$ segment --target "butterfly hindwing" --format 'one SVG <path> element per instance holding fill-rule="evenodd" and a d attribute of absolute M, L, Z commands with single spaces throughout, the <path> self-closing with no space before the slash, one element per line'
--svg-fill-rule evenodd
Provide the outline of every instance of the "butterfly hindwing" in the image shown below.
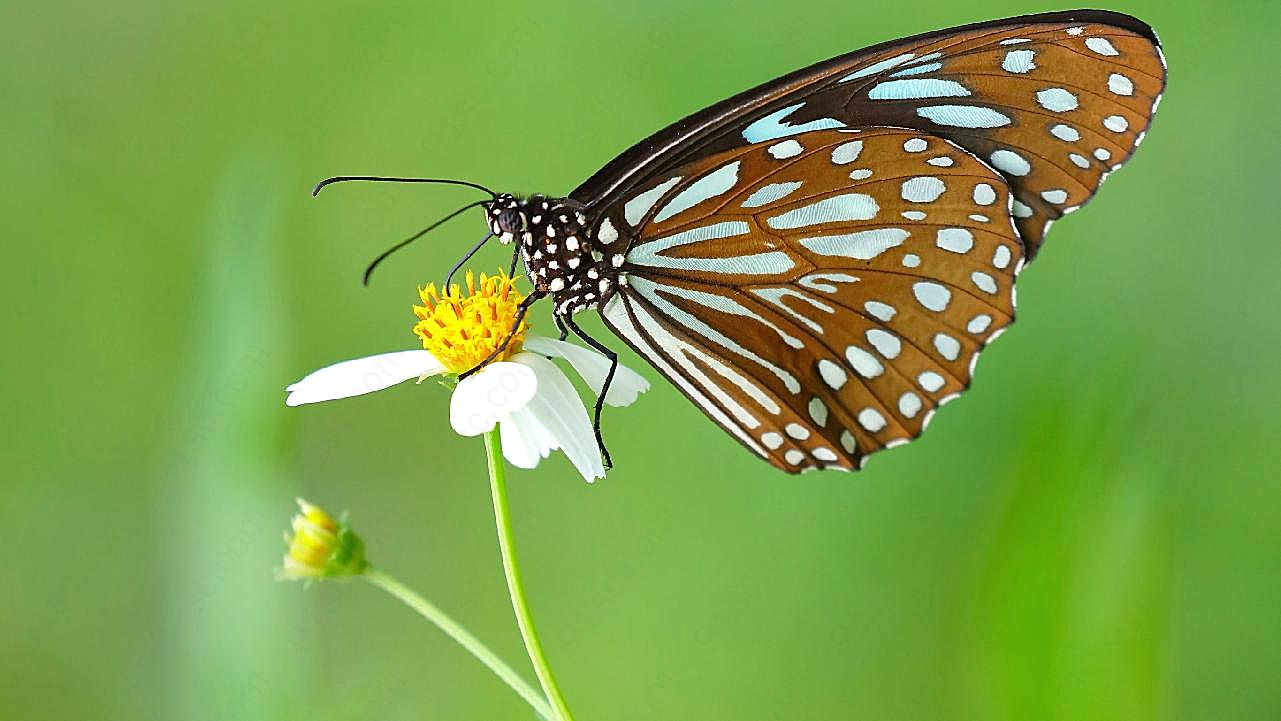
<path fill-rule="evenodd" d="M 621 270 L 626 282 L 602 311 L 606 323 L 750 450 L 791 473 L 816 467 L 855 468 L 872 452 L 917 437 L 938 405 L 967 388 L 978 351 L 1013 320 L 1013 281 L 1024 254 L 1009 212 L 1011 197 L 1000 175 L 950 141 L 907 129 L 872 128 L 860 131 L 820 130 L 723 152 L 676 169 L 642 189 L 622 212 L 610 218 L 628 244 Z"/>

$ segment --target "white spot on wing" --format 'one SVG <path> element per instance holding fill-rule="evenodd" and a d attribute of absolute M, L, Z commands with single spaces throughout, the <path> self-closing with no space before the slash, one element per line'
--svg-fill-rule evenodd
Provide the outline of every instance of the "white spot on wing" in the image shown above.
<path fill-rule="evenodd" d="M 1117 73 L 1113 73 L 1109 76 L 1108 87 L 1111 92 L 1117 95 L 1124 96 L 1129 96 L 1133 95 L 1134 89 L 1133 83 L 1127 76 Z"/>
<path fill-rule="evenodd" d="M 974 202 L 979 205 L 986 206 L 990 205 L 996 200 L 996 193 L 994 189 L 990 184 L 984 183 L 978 183 L 975 187 L 973 193 Z"/>
<path fill-rule="evenodd" d="M 644 217 L 663 195 L 684 178 L 678 176 L 670 179 L 647 191 L 636 196 L 627 202 L 624 207 L 624 214 L 627 222 L 633 226 L 638 225 Z"/>
<path fill-rule="evenodd" d="M 868 431 L 874 433 L 879 431 L 886 427 L 886 422 L 883 416 L 877 411 L 869 407 L 860 411 L 857 417 L 858 422 Z"/>
<path fill-rule="evenodd" d="M 1011 118 L 991 108 L 980 106 L 951 104 L 942 105 L 920 106 L 916 111 L 917 115 L 940 125 L 953 127 L 972 128 L 992 128 L 1008 126 L 1012 123 Z"/>
<path fill-rule="evenodd" d="M 1011 258 L 1011 251 L 1006 245 L 999 245 L 994 252 L 992 263 L 995 268 L 1004 269 L 1009 265 Z"/>
<path fill-rule="evenodd" d="M 1117 56 L 1120 54 L 1108 39 L 1101 37 L 1090 37 L 1085 40 L 1086 47 L 1097 54 L 1105 56 Z"/>
<path fill-rule="evenodd" d="M 771 156 L 777 159 L 787 159 L 804 153 L 804 148 L 799 142 L 794 139 L 789 139 L 769 147 L 768 152 Z"/>
<path fill-rule="evenodd" d="M 1128 123 L 1127 119 L 1119 115 L 1112 115 L 1107 117 L 1103 121 L 1103 126 L 1107 129 L 1114 132 L 1119 133 L 1123 132 L 1128 129 Z"/>
<path fill-rule="evenodd" d="M 938 199 L 946 189 L 944 182 L 938 178 L 929 176 L 910 178 L 901 185 L 901 197 L 907 201 L 917 203 L 931 203 Z"/>
<path fill-rule="evenodd" d="M 610 218 L 606 217 L 602 221 L 598 231 L 598 238 L 602 243 L 607 245 L 618 239 L 618 233 Z"/>
<path fill-rule="evenodd" d="M 896 313 L 896 309 L 892 306 L 882 302 L 876 301 L 866 301 L 863 306 L 867 312 L 874 317 L 884 322 L 890 322 Z"/>
<path fill-rule="evenodd" d="M 866 350 L 856 345 L 851 345 L 846 348 L 845 354 L 850 366 L 861 376 L 866 379 L 878 378 L 884 371 L 884 365 Z"/>
<path fill-rule="evenodd" d="M 969 230 L 962 228 L 943 228 L 938 231 L 936 243 L 939 248 L 955 253 L 962 254 L 967 253 L 974 245 L 974 236 Z"/>
<path fill-rule="evenodd" d="M 900 245 L 909 235 L 908 231 L 897 228 L 882 228 L 873 230 L 861 231 L 847 234 L 804 238 L 800 240 L 801 245 L 817 254 L 832 257 L 846 257 L 858 260 L 871 260 L 887 250 Z"/>
<path fill-rule="evenodd" d="M 934 336 L 933 342 L 936 349 L 944 359 L 954 361 L 958 358 L 960 349 L 960 343 L 954 338 L 949 335 L 943 333 L 939 333 Z"/>
<path fill-rule="evenodd" d="M 1018 74 L 1026 74 L 1037 67 L 1033 61 L 1035 53 L 1032 50 L 1022 49 L 1008 51 L 1002 62 L 1001 67 L 1008 72 Z"/>
<path fill-rule="evenodd" d="M 787 196 L 803 185 L 801 181 L 768 184 L 759 188 L 743 201 L 741 208 L 754 208 L 770 204 Z"/>
<path fill-rule="evenodd" d="M 915 57 L 915 53 L 905 53 L 872 64 L 842 78 L 839 82 L 845 82 L 860 78 L 871 76 L 902 64 Z"/>
<path fill-rule="evenodd" d="M 975 286 L 986 293 L 993 294 L 997 293 L 997 286 L 995 280 L 989 275 L 980 271 L 974 271 L 971 275 L 971 279 Z"/>
<path fill-rule="evenodd" d="M 993 152 L 990 157 L 993 167 L 1005 173 L 1016 176 L 1025 176 L 1030 173 L 1031 167 L 1028 161 L 1020 155 L 1010 150 L 1001 149 Z"/>
<path fill-rule="evenodd" d="M 969 90 L 956 81 L 933 78 L 912 78 L 904 79 L 886 80 L 875 85 L 868 92 L 868 98 L 874 100 L 896 100 L 947 97 L 965 97 L 971 95 Z"/>
<path fill-rule="evenodd" d="M 846 127 L 844 123 L 830 118 L 822 118 L 798 125 L 792 125 L 783 120 L 789 115 L 804 106 L 804 103 L 797 103 L 774 112 L 753 122 L 742 131 L 742 135 L 747 142 L 756 143 L 777 138 L 781 138 L 815 130 Z"/>
<path fill-rule="evenodd" d="M 850 163 L 857 159 L 862 151 L 863 141 L 851 141 L 838 146 L 834 148 L 831 154 L 832 162 L 837 165 L 842 165 Z"/>
<path fill-rule="evenodd" d="M 796 423 L 790 423 L 785 427 L 785 431 L 788 436 L 797 440 L 806 440 L 811 436 L 810 432 L 807 428 Z"/>
<path fill-rule="evenodd" d="M 828 424 L 828 406 L 819 398 L 810 398 L 810 419 L 820 428 Z M 806 438 L 810 437 L 810 432 L 806 431 Z"/>
<path fill-rule="evenodd" d="M 873 219 L 880 208 L 873 197 L 865 194 L 853 193 L 826 198 L 812 204 L 797 208 L 767 219 L 768 226 L 775 229 L 793 229 L 826 223 Z"/>
<path fill-rule="evenodd" d="M 925 63 L 927 64 L 917 65 L 893 72 L 888 75 L 892 78 L 905 77 L 933 72 L 942 68 L 942 63 Z"/>
<path fill-rule="evenodd" d="M 917 379 L 920 386 L 928 392 L 933 393 L 938 391 L 944 386 L 945 382 L 943 377 L 937 373 L 932 371 L 926 371 L 919 374 Z"/>
<path fill-rule="evenodd" d="M 919 303 L 930 311 L 941 312 L 946 309 L 951 299 L 951 291 L 941 284 L 925 281 L 913 284 L 913 293 Z"/>
<path fill-rule="evenodd" d="M 820 376 L 826 385 L 835 390 L 840 390 L 848 380 L 846 372 L 836 363 L 828 359 L 823 359 L 818 362 L 817 367 Z"/>
<path fill-rule="evenodd" d="M 1068 142 L 1075 142 L 1080 140 L 1080 133 L 1074 127 L 1064 124 L 1057 124 L 1051 127 L 1050 131 L 1052 135 L 1061 140 Z"/>
<path fill-rule="evenodd" d="M 1036 95 L 1037 101 L 1044 109 L 1054 112 L 1068 112 L 1076 109 L 1079 104 L 1078 98 L 1072 93 L 1065 89 L 1056 87 L 1038 91 Z"/>
<path fill-rule="evenodd" d="M 898 407 L 901 415 L 909 419 L 915 417 L 922 407 L 922 402 L 919 396 L 911 391 L 903 393 L 898 402 Z"/>
<path fill-rule="evenodd" d="M 680 192 L 660 210 L 654 218 L 654 222 L 661 222 L 708 199 L 719 196 L 734 188 L 738 181 L 741 161 L 733 161 L 703 176 Z"/>
<path fill-rule="evenodd" d="M 820 272 L 808 274 L 797 281 L 800 286 L 828 293 L 835 293 L 839 290 L 833 283 L 852 283 L 860 281 L 858 277 L 844 273 L 827 273 Z"/>
<path fill-rule="evenodd" d="M 966 327 L 967 331 L 972 334 L 979 334 L 987 330 L 991 323 L 992 319 L 990 315 L 984 314 L 979 314 L 970 320 Z"/>
<path fill-rule="evenodd" d="M 898 337 L 887 331 L 877 328 L 873 328 L 866 331 L 865 336 L 881 355 L 887 359 L 892 360 L 896 358 L 901 351 L 901 342 Z"/>

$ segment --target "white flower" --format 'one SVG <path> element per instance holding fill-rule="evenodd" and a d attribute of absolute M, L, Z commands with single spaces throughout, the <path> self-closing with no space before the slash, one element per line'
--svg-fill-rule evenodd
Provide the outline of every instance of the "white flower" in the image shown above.
<path fill-rule="evenodd" d="M 516 467 L 532 468 L 555 449 L 561 449 L 588 482 L 605 475 L 588 410 L 567 375 L 548 358 L 564 359 L 577 371 L 594 395 L 599 396 L 611 362 L 601 354 L 570 343 L 535 335 L 524 335 L 523 326 L 510 345 L 521 350 L 505 355 L 457 383 L 450 402 L 450 425 L 463 436 L 475 436 L 499 427 L 504 457 Z M 411 350 L 387 353 L 337 363 L 314 372 L 288 387 L 287 405 L 294 406 L 367 394 L 410 380 L 460 373 L 484 359 L 512 328 L 511 313 L 504 312 L 520 300 L 506 277 L 482 278 L 479 291 L 468 273 L 469 296 L 463 296 L 456 291 L 439 297 L 431 286 L 421 290 L 426 307 L 415 308 L 422 320 L 415 329 L 431 350 Z M 619 364 L 604 403 L 613 406 L 627 406 L 650 386 L 642 376 Z M 490 340 L 470 344 L 463 353 L 457 337 Z M 488 310 L 497 312 L 473 313 L 478 302 Z M 482 317 L 488 325 L 482 329 L 475 325 Z"/>

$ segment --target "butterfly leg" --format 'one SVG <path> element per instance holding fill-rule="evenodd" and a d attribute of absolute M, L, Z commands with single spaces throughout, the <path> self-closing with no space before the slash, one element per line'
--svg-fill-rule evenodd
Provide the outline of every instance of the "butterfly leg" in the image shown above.
<path fill-rule="evenodd" d="M 578 326 L 569 314 L 558 318 L 580 339 L 610 360 L 610 366 L 594 406 L 593 425 L 596 440 L 606 469 L 612 468 L 612 460 L 604 441 L 601 429 L 601 418 L 604 402 L 615 375 L 619 363 L 617 353 L 599 342 Z"/>
<path fill-rule="evenodd" d="M 444 291 L 448 293 L 454 274 L 481 249 L 485 245 L 487 241 L 494 237 L 492 233 L 489 233 L 479 241 L 466 252 L 451 268 L 447 274 L 444 284 Z"/>
<path fill-rule="evenodd" d="M 511 328 L 500 344 L 483 360 L 470 369 L 458 375 L 460 381 L 472 375 L 499 356 L 507 348 L 520 326 L 529 308 L 535 302 L 541 299 L 545 294 L 539 291 L 535 291 L 519 303 Z"/>
<path fill-rule="evenodd" d="M 513 250 L 513 255 L 508 274 L 509 277 L 514 277 L 515 272 L 521 257 L 519 245 L 517 243 Z"/>
<path fill-rule="evenodd" d="M 553 315 L 554 320 L 559 331 L 558 341 L 564 341 L 568 338 L 569 330 L 564 321 L 560 315 Z"/>

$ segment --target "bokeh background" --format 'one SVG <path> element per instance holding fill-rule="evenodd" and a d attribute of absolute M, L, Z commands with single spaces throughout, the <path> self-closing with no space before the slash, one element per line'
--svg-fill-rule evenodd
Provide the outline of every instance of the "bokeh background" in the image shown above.
<path fill-rule="evenodd" d="M 381 249 L 476 195 L 461 189 L 354 185 L 309 198 L 315 180 L 339 172 L 453 175 L 516 191 L 566 192 L 630 143 L 689 112 L 770 77 L 866 44 L 948 25 L 1061 7 L 1040 2 L 673 2 L 615 3 L 15 2 L 0 7 L 0 144 L 4 331 L 0 498 L 0 717 L 8 719 L 531 719 L 518 699 L 435 629 L 365 583 L 298 586 L 272 581 L 296 494 L 351 514 L 377 563 L 417 587 L 526 670 L 500 573 L 480 442 L 446 430 L 446 394 L 431 383 L 324 406 L 285 409 L 282 386 L 334 360 L 409 347 L 415 284 L 436 278 L 481 231 L 478 218 L 455 222 L 384 267 L 368 291 L 357 283 L 362 265 Z M 1281 97 L 1273 88 L 1281 8 L 1270 2 L 1119 3 L 1159 29 L 1171 64 L 1171 87 L 1143 150 L 1087 210 L 1055 226 L 1046 251 L 1020 280 L 1020 323 L 985 355 L 972 392 L 940 414 L 923 440 L 875 459 L 864 473 L 785 476 L 748 456 L 665 383 L 608 421 L 618 467 L 606 481 L 584 485 L 562 456 L 511 478 L 516 527 L 534 609 L 555 668 L 580 721 L 639 719 L 1105 720 L 1281 718 L 1280 244 L 1275 224 Z M 474 267 L 496 268 L 504 256 L 495 249 Z"/>

